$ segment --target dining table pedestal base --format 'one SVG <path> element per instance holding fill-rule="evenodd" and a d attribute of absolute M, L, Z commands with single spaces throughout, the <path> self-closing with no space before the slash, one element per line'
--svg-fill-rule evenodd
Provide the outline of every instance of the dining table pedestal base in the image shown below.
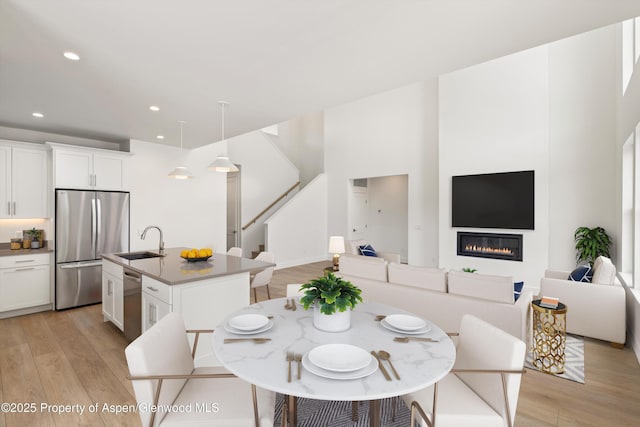
<path fill-rule="evenodd" d="M 369 427 L 376 427 L 381 425 L 380 412 L 380 399 L 374 400 L 369 400 Z"/>

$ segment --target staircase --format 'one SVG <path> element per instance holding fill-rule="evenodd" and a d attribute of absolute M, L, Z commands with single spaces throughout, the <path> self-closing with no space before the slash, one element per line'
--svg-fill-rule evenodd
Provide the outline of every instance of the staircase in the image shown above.
<path fill-rule="evenodd" d="M 260 243 L 258 251 L 252 251 L 251 256 L 252 259 L 255 259 L 259 254 L 265 250 L 265 245 Z"/>

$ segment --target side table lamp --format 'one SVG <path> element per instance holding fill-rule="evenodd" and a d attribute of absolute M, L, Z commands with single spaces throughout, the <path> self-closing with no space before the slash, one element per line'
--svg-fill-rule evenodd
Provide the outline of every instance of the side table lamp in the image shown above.
<path fill-rule="evenodd" d="M 343 236 L 330 236 L 329 247 L 328 252 L 333 254 L 333 270 L 338 272 L 339 268 L 339 260 L 340 254 L 345 253 L 345 245 Z"/>

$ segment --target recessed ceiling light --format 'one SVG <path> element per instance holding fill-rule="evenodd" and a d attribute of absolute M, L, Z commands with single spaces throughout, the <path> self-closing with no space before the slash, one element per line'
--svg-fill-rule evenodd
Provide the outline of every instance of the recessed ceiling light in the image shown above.
<path fill-rule="evenodd" d="M 164 137 L 163 135 L 158 135 L 156 138 L 161 140 L 165 138 Z"/>
<path fill-rule="evenodd" d="M 33 116 L 38 118 L 42 118 L 45 116 L 41 113 L 37 112 L 33 112 L 32 115 Z"/>
<path fill-rule="evenodd" d="M 75 53 L 70 51 L 67 51 L 63 53 L 64 57 L 70 60 L 76 61 L 80 59 L 79 55 Z"/>
<path fill-rule="evenodd" d="M 157 106 L 153 105 L 149 107 L 150 110 L 156 112 L 160 110 L 161 109 Z"/>

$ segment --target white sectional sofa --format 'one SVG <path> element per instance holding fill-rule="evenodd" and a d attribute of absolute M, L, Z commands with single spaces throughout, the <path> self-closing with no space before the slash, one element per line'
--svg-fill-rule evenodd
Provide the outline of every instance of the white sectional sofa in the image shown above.
<path fill-rule="evenodd" d="M 540 283 L 540 295 L 556 297 L 567 306 L 566 323 L 567 332 L 607 341 L 616 347 L 622 347 L 626 339 L 626 313 L 625 290 L 616 278 L 616 268 L 608 258 L 599 256 L 594 263 L 593 277 L 590 283 L 572 281 L 568 279 L 570 272 L 547 270 Z"/>
<path fill-rule="evenodd" d="M 366 240 L 349 240 L 347 246 L 348 254 L 359 256 L 365 256 L 360 254 L 359 247 L 368 243 Z M 389 262 L 395 262 L 400 263 L 401 261 L 400 254 L 393 253 L 387 252 L 376 251 L 378 258 L 384 259 Z"/>
<path fill-rule="evenodd" d="M 514 304 L 513 281 L 511 277 L 485 275 L 452 271 L 448 272 L 444 269 L 417 267 L 393 262 L 389 263 L 382 258 L 342 255 L 340 262 L 340 276 L 360 287 L 364 301 L 376 301 L 407 310 L 435 323 L 446 332 L 458 332 L 463 314 L 472 314 L 527 342 L 530 335 L 530 305 L 533 296 L 530 291 L 524 291 Z"/>

